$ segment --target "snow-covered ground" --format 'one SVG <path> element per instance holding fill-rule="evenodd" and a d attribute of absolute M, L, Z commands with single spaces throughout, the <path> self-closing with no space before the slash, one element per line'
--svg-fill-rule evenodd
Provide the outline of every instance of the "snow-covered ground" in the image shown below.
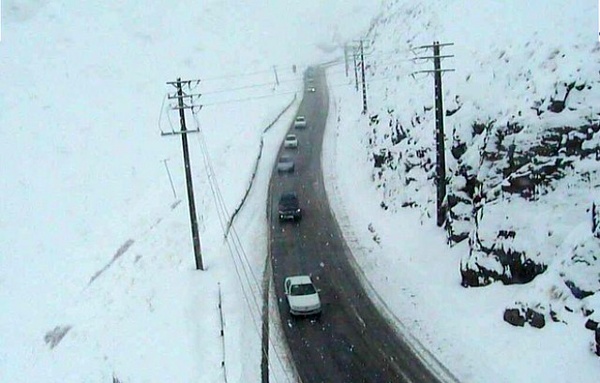
<path fill-rule="evenodd" d="M 234 258 L 223 240 L 220 217 L 225 217 L 215 205 L 203 154 L 208 154 L 225 203 L 230 214 L 245 194 L 259 149 L 262 132 L 301 89 L 301 74 L 307 64 L 326 59 L 328 45 L 348 39 L 368 26 L 374 6 L 356 2 L 279 1 L 268 6 L 237 1 L 140 3 L 133 1 L 88 4 L 31 0 L 2 2 L 3 33 L 0 48 L 2 181 L 0 188 L 0 382 L 106 382 L 113 376 L 123 382 L 157 382 L 222 381 L 218 296 L 220 284 L 223 299 L 227 366 L 230 381 L 258 380 L 260 361 L 260 338 L 256 328 L 257 313 L 246 304 L 234 268 L 246 258 Z M 205 272 L 195 272 L 179 137 L 162 137 L 159 132 L 178 128 L 177 112 L 167 112 L 172 103 L 163 99 L 175 90 L 164 83 L 178 78 L 204 80 L 192 92 L 204 93 L 200 102 L 206 106 L 196 115 L 204 133 L 189 136 Z M 297 106 L 297 101 L 266 136 L 261 171 L 263 184 L 258 184 L 239 220 L 238 234 L 248 252 L 248 263 L 260 279 L 266 251 L 263 215 L 268 174 L 277 148 Z M 164 162 L 165 158 L 175 184 L 176 198 L 172 193 Z M 188 114 L 188 128 L 196 128 L 196 121 Z M 280 83 L 277 87 L 273 65 Z"/>
<path fill-rule="evenodd" d="M 526 149 L 546 128 L 597 124 L 600 110 L 599 45 L 595 37 L 597 2 L 587 1 L 574 4 L 543 1 L 514 2 L 478 1 L 476 7 L 472 1 L 442 1 L 390 2 L 366 38 L 369 116 L 362 116 L 362 92 L 355 92 L 353 72 L 346 79 L 342 64 L 329 70 L 329 84 L 332 91 L 325 159 L 329 195 L 362 270 L 385 311 L 444 363 L 461 381 L 488 382 L 574 381 L 595 383 L 600 375 L 598 357 L 593 354 L 594 333 L 586 329 L 583 308 L 600 310 L 591 296 L 582 301 L 575 299 L 563 281 L 573 278 L 588 291 L 597 291 L 600 280 L 597 258 L 598 240 L 592 236 L 590 207 L 597 193 L 598 161 L 568 156 L 575 166 L 532 201 L 505 192 L 484 207 L 478 235 L 494 235 L 501 229 L 517 231 L 516 244 L 541 258 L 549 269 L 529 284 L 505 286 L 498 282 L 486 287 L 464 289 L 461 285 L 460 261 L 470 255 L 467 240 L 449 249 L 445 230 L 435 226 L 435 189 L 431 175 L 434 169 L 417 166 L 408 171 L 410 163 L 435 163 L 434 139 L 433 78 L 416 71 L 434 69 L 431 60 L 412 60 L 417 56 L 430 56 L 432 51 L 414 48 L 437 41 L 456 44 L 442 48 L 442 54 L 455 55 L 442 61 L 443 67 L 457 70 L 443 75 L 446 109 L 461 109 L 445 119 L 448 153 L 456 136 L 466 141 L 469 165 L 477 170 L 481 142 L 469 136 L 473 122 L 492 123 L 498 126 L 517 123 L 527 127 L 515 140 L 518 149 Z M 515 301 L 535 306 L 547 316 L 544 329 L 514 327 L 503 321 L 504 308 L 515 307 Z M 582 90 L 570 94 L 565 112 L 537 114 L 533 108 L 536 100 L 543 100 L 538 109 L 545 111 L 551 97 L 562 99 L 567 83 L 586 84 Z M 374 168 L 373 155 L 384 149 L 392 159 L 380 169 Z M 481 169 L 478 176 L 485 188 L 497 181 L 492 169 Z M 408 134 L 408 139 L 395 141 L 397 126 Z M 456 170 L 457 162 L 448 154 L 450 174 Z M 550 319 L 550 309 L 558 318 L 557 324 Z M 589 144 L 598 145 L 597 136 L 593 136 Z M 415 152 L 422 148 L 423 160 Z M 400 207 L 409 202 L 414 208 Z"/>
<path fill-rule="evenodd" d="M 329 119 L 331 131 L 327 133 L 330 144 L 326 149 L 329 157 L 326 170 L 330 200 L 364 276 L 378 295 L 372 295 L 384 311 L 404 329 L 417 338 L 417 343 L 429 350 L 463 382 L 530 382 L 535 381 L 562 382 L 574 379 L 579 382 L 595 382 L 600 371 L 597 358 L 589 349 L 594 334 L 583 327 L 584 320 L 575 318 L 570 326 L 553 324 L 541 330 L 513 327 L 502 320 L 503 310 L 519 298 L 524 286 L 505 286 L 497 284 L 484 288 L 464 289 L 460 284 L 459 260 L 468 249 L 465 243 L 450 249 L 446 245 L 446 233 L 435 226 L 435 216 L 428 217 L 418 210 L 407 209 L 391 214 L 379 206 L 379 193 L 373 186 L 371 179 L 372 164 L 357 159 L 356 153 L 364 151 L 361 124 L 354 125 L 343 119 L 336 124 L 337 116 L 353 114 L 352 109 L 360 114 L 361 103 L 351 87 L 346 93 L 339 87 L 334 93 L 335 107 Z M 353 106 L 350 98 L 357 98 Z"/>
<path fill-rule="evenodd" d="M 0 206 L 0 382 L 156 382 L 223 382 L 223 358 L 229 382 L 257 381 L 260 373 L 260 286 L 266 251 L 265 203 L 269 173 L 278 147 L 298 105 L 293 93 L 301 89 L 301 72 L 309 65 L 341 56 L 340 44 L 363 37 L 378 13 L 377 35 L 372 37 L 370 76 L 369 95 L 373 107 L 406 111 L 408 120 L 431 99 L 431 79 L 407 77 L 413 69 L 430 69 L 427 62 L 416 68 L 407 46 L 430 43 L 434 39 L 454 42 L 450 64 L 458 72 L 444 77 L 448 101 L 460 94 L 465 105 L 459 115 L 465 125 L 476 115 L 494 116 L 515 106 L 508 101 L 523 94 L 491 79 L 526 73 L 529 66 L 549 65 L 542 58 L 559 48 L 569 54 L 564 61 L 584 78 L 597 68 L 595 2 L 587 0 L 578 9 L 557 1 L 507 2 L 422 2 L 304 1 L 283 0 L 264 5 L 240 1 L 138 3 L 131 1 L 90 4 L 6 0 L 2 2 L 2 40 L 0 44 L 0 149 L 3 155 Z M 436 228 L 431 213 L 432 190 L 427 179 L 420 179 L 423 189 L 412 197 L 425 208 L 380 210 L 382 191 L 373 187 L 369 149 L 365 145 L 367 121 L 360 117 L 361 102 L 338 65 L 330 70 L 332 104 L 324 161 L 334 208 L 355 250 L 355 255 L 383 308 L 462 380 L 504 382 L 535 380 L 593 382 L 600 373 L 597 359 L 589 352 L 590 334 L 574 323 L 583 319 L 574 315 L 568 326 L 552 323 L 542 330 L 513 328 L 501 320 L 503 308 L 522 298 L 528 286 L 462 289 L 458 262 L 467 248 L 462 244 L 448 250 L 444 232 Z M 203 108 L 195 117 L 188 113 L 188 128 L 203 128 L 189 138 L 205 271 L 195 271 L 179 139 L 159 135 L 178 126 L 178 118 L 165 94 L 174 90 L 164 83 L 178 78 L 203 80 L 192 92 L 202 93 Z M 265 147 L 253 188 L 227 242 L 221 229 L 246 191 L 262 139 Z M 275 381 L 291 381 L 292 376 L 281 340 L 274 337 L 270 359 Z M 225 327 L 224 347 L 220 335 L 219 295 L 222 299 Z M 539 94 L 544 94 L 544 76 L 531 69 Z M 292 101 L 290 108 L 263 137 L 263 130 Z M 583 105 L 597 103 L 597 91 L 580 100 Z M 165 158 L 175 184 L 174 197 L 165 168 Z M 432 124 L 431 114 L 423 113 L 423 125 Z M 559 73 L 573 72 L 554 62 Z M 497 74 L 489 68 L 501 64 Z M 472 78 L 466 91 L 464 78 Z"/>

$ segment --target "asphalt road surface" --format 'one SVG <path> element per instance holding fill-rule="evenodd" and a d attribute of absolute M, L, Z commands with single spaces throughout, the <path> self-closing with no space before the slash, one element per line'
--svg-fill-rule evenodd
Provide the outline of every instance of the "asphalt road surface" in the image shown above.
<path fill-rule="evenodd" d="M 295 172 L 291 174 L 279 174 L 274 169 L 270 187 L 270 222 L 271 258 L 275 288 L 283 328 L 292 357 L 302 382 L 352 383 L 367 382 L 379 383 L 392 382 L 436 382 L 440 381 L 397 335 L 393 327 L 380 314 L 365 292 L 348 261 L 350 251 L 345 243 L 338 225 L 330 210 L 323 182 L 321 167 L 321 148 L 328 110 L 328 96 L 324 72 L 317 69 L 314 82 L 317 91 L 305 93 L 298 113 L 307 118 L 308 128 L 289 130 L 298 135 L 299 149 L 281 149 L 280 153 L 291 154 L 295 161 Z M 289 308 L 283 292 L 283 283 L 285 276 L 307 274 L 311 276 L 320 293 L 324 309 L 320 318 L 293 318 L 289 313 Z M 278 222 L 277 203 L 281 194 L 286 191 L 297 191 L 303 212 L 302 220 L 298 222 Z"/>

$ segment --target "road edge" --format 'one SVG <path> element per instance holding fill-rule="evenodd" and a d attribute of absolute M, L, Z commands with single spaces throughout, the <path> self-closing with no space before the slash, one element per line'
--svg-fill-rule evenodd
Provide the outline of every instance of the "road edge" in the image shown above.
<path fill-rule="evenodd" d="M 348 260 L 355 272 L 360 282 L 374 304 L 380 311 L 382 315 L 391 325 L 398 336 L 404 340 L 425 365 L 429 367 L 432 373 L 442 381 L 447 382 L 458 383 L 459 381 L 449 369 L 439 361 L 431 351 L 409 331 L 402 321 L 398 318 L 385 302 L 371 283 L 358 262 L 354 253 L 358 251 L 363 251 L 360 244 L 349 223 L 344 204 L 338 191 L 337 178 L 326 165 L 326 154 L 330 152 L 331 160 L 327 162 L 329 164 L 335 161 L 336 147 L 337 143 L 335 137 L 338 129 L 331 131 L 335 128 L 333 123 L 337 118 L 338 114 L 337 105 L 333 92 L 328 92 L 329 102 L 329 111 L 325 128 L 323 144 L 321 155 L 321 169 L 324 181 L 325 192 L 329 201 L 329 207 L 332 214 L 348 248 L 350 256 Z M 329 78 L 325 69 L 327 85 L 330 89 Z M 336 210 L 332 201 L 335 201 Z M 342 225 L 342 221 L 347 223 Z"/>
<path fill-rule="evenodd" d="M 263 269 L 262 284 L 262 301 L 261 318 L 262 322 L 261 327 L 262 331 L 261 336 L 261 383 L 270 383 L 270 359 L 269 351 L 271 346 L 275 349 L 276 345 L 270 338 L 270 307 L 271 289 L 274 287 L 272 282 L 271 241 L 270 228 L 267 232 L 267 252 Z M 270 169 L 268 180 L 266 211 L 266 224 L 270 227 L 272 218 L 271 213 L 272 176 L 274 165 Z M 282 116 L 296 103 L 300 105 L 302 98 L 299 103 L 296 94 L 291 102 L 263 132 L 261 139 L 261 150 L 262 152 L 264 134 L 273 126 L 277 123 Z M 301 381 L 295 367 L 294 363 L 289 361 L 290 351 L 287 346 L 287 342 L 283 340 L 280 345 L 285 351 L 290 372 L 294 375 L 295 381 Z M 278 305 L 275 305 L 275 310 L 279 310 Z M 273 324 L 282 326 L 281 322 Z M 281 366 L 282 370 L 286 367 Z M 276 317 L 281 318 L 278 314 Z M 232 222 L 234 217 L 232 215 Z"/>

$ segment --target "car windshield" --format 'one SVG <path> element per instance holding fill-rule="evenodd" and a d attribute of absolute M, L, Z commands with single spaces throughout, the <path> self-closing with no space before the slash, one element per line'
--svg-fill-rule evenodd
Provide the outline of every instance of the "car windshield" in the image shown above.
<path fill-rule="evenodd" d="M 311 295 L 316 293 L 316 291 L 313 285 L 311 284 L 300 284 L 296 285 L 292 285 L 291 288 L 290 295 L 294 296 Z"/>
<path fill-rule="evenodd" d="M 292 159 L 289 157 L 281 157 L 279 161 L 281 163 L 287 163 L 292 162 Z"/>
<path fill-rule="evenodd" d="M 305 120 L 304 117 L 298 117 L 297 116 L 296 121 L 304 121 Z"/>
<path fill-rule="evenodd" d="M 290 135 L 286 137 L 286 140 L 291 141 L 297 140 L 295 139 L 297 138 L 293 135 Z"/>

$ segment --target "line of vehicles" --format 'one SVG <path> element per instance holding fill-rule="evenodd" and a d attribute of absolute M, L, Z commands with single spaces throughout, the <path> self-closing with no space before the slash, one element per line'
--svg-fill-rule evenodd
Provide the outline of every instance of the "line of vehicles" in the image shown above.
<path fill-rule="evenodd" d="M 278 173 L 293 173 L 295 170 L 295 163 L 291 155 L 286 152 L 280 156 L 277 163 L 277 169 Z M 284 140 L 284 149 L 298 149 L 299 145 L 298 139 L 297 135 L 291 133 L 286 136 Z M 307 127 L 306 120 L 304 116 L 297 116 L 294 122 L 294 129 L 303 129 Z"/>
<path fill-rule="evenodd" d="M 310 275 L 295 275 L 286 277 L 284 281 L 284 292 L 289 308 L 290 314 L 294 316 L 320 316 L 322 308 L 319 291 L 313 283 Z M 278 204 L 278 217 L 280 221 L 284 221 L 291 220 L 295 222 L 300 221 L 302 217 L 302 212 L 297 193 L 293 191 L 285 191 L 280 196 Z M 295 164 L 292 155 L 290 154 L 291 150 L 298 150 L 299 146 L 298 135 L 291 133 L 284 138 L 284 152 L 279 158 L 277 164 L 277 171 L 280 175 L 286 173 L 291 174 L 295 172 Z M 305 76 L 305 84 L 306 92 L 314 93 L 316 89 L 314 85 L 314 73 L 310 67 Z M 293 125 L 294 129 L 306 129 L 308 126 L 305 116 L 299 115 L 295 118 Z"/>

